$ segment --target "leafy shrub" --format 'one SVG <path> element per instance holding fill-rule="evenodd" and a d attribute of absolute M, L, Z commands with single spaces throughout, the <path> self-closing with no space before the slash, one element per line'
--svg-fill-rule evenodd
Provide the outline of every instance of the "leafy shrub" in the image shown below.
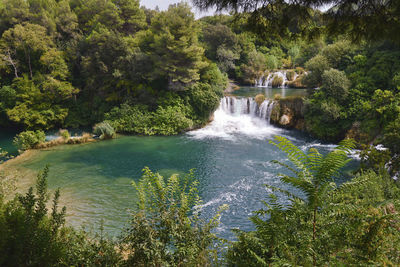
<path fill-rule="evenodd" d="M 58 135 L 62 137 L 64 140 L 68 140 L 70 138 L 70 134 L 68 130 L 64 129 L 60 129 L 58 133 Z"/>
<path fill-rule="evenodd" d="M 345 40 L 341 40 L 327 46 L 322 50 L 322 54 L 328 61 L 330 65 L 334 68 L 336 68 L 342 70 L 348 65 L 351 60 L 354 47 L 351 43 L 350 41 Z"/>
<path fill-rule="evenodd" d="M 8 152 L 1 149 L 3 148 L 0 148 L 0 149 L 0 163 L 2 163 L 6 158 L 7 160 L 7 156 Z"/>
<path fill-rule="evenodd" d="M 24 196 L 20 195 L 16 196 L 13 201 L 0 205 L 0 266 L 53 266 L 57 264 L 62 256 L 64 248 L 61 237 L 61 229 L 65 221 L 65 208 L 58 211 L 59 190 L 57 190 L 54 195 L 51 217 L 47 215 L 47 204 L 48 200 L 47 189 L 47 184 L 48 168 L 38 174 L 36 189 L 36 196 L 33 192 L 32 186 Z"/>
<path fill-rule="evenodd" d="M 213 257 L 217 255 L 213 248 L 216 244 L 216 236 L 211 232 L 219 225 L 220 212 L 208 222 L 203 222 L 199 216 L 199 211 L 201 202 L 197 189 L 198 183 L 194 178 L 192 172 L 182 178 L 177 175 L 173 175 L 166 180 L 160 175 L 145 168 L 142 177 L 138 183 L 133 183 L 139 197 L 137 212 L 133 214 L 130 226 L 125 231 L 122 242 L 128 253 L 127 265 L 132 266 L 209 266 Z"/>
<path fill-rule="evenodd" d="M 193 127 L 193 121 L 185 116 L 185 113 L 183 112 L 181 107 L 177 106 L 169 106 L 165 107 L 158 107 L 152 118 L 150 125 L 150 132 L 159 135 L 173 135 L 178 134 L 184 131 Z"/>
<path fill-rule="evenodd" d="M 272 81 L 272 87 L 276 88 L 282 86 L 283 82 L 283 78 L 277 75 L 275 75 Z"/>
<path fill-rule="evenodd" d="M 305 77 L 303 81 L 306 86 L 310 88 L 315 88 L 321 86 L 322 82 L 322 76 L 325 70 L 331 69 L 328 61 L 324 56 L 320 55 L 316 55 L 316 56 L 310 59 L 306 64 L 306 68 L 309 72 Z"/>
<path fill-rule="evenodd" d="M 42 131 L 39 130 L 35 131 L 28 131 L 22 132 L 18 134 L 14 137 L 13 143 L 18 149 L 23 151 L 26 150 L 34 148 L 39 144 L 45 142 L 46 136 L 45 138 L 45 133 Z"/>
<path fill-rule="evenodd" d="M 190 97 L 192 105 L 197 115 L 204 120 L 208 120 L 211 114 L 216 110 L 218 106 L 220 101 L 220 97 L 213 89 L 211 85 L 206 84 L 202 83 L 195 84 L 190 90 Z"/>
<path fill-rule="evenodd" d="M 349 92 L 348 92 L 350 84 L 350 82 L 347 78 L 345 73 L 341 71 L 335 69 L 331 69 L 329 70 L 325 70 L 322 76 L 322 85 L 321 89 L 325 94 L 326 96 L 334 98 L 335 100 L 342 101 L 347 97 Z"/>
<path fill-rule="evenodd" d="M 295 76 L 295 71 L 287 71 L 286 73 L 286 77 L 288 81 L 293 81 L 293 80 Z"/>
<path fill-rule="evenodd" d="M 267 69 L 272 70 L 274 70 L 278 68 L 278 60 L 276 56 L 272 55 L 267 55 L 266 58 L 266 65 Z"/>
<path fill-rule="evenodd" d="M 119 243 L 104 237 L 102 227 L 100 227 L 100 233 L 93 234 L 83 230 L 77 231 L 73 229 L 68 229 L 64 238 L 64 254 L 61 260 L 63 266 L 123 266 L 123 261 L 121 252 L 118 248 Z"/>
<path fill-rule="evenodd" d="M 174 106 L 159 106 L 156 111 L 150 112 L 146 106 L 140 105 L 131 106 L 128 104 L 123 104 L 118 109 L 118 106 L 105 115 L 106 119 L 114 128 L 118 132 L 149 135 L 174 135 L 194 126 L 194 122 L 189 118 L 187 107 L 182 104 Z"/>
<path fill-rule="evenodd" d="M 361 152 L 360 153 L 361 162 L 360 167 L 364 170 L 371 169 L 376 172 L 378 173 L 384 171 L 386 167 L 386 163 L 390 161 L 391 157 L 389 149 L 384 149 L 380 150 L 373 146 L 364 146 L 361 148 L 363 148 Z"/>
<path fill-rule="evenodd" d="M 107 122 L 102 122 L 95 125 L 94 125 L 93 129 L 93 133 L 98 136 L 99 136 L 99 138 L 103 140 L 106 139 L 110 139 L 115 138 L 116 134 L 114 128 Z"/>
<path fill-rule="evenodd" d="M 38 174 L 36 185 L 36 194 L 33 193 L 33 188 L 30 188 L 25 195 L 16 195 L 13 200 L 4 203 L 3 186 L 0 181 L 0 266 L 118 266 L 121 262 L 121 257 L 120 253 L 116 248 L 116 243 L 104 238 L 103 235 L 98 235 L 90 236 L 87 232 L 81 231 L 77 232 L 72 228 L 65 227 L 65 220 L 66 208 L 59 209 L 58 204 L 60 195 L 58 190 L 55 192 L 51 208 L 51 213 L 48 215 L 49 197 L 47 187 L 48 167 Z"/>
<path fill-rule="evenodd" d="M 288 82 L 288 86 L 291 88 L 305 88 L 305 84 L 304 86 L 303 81 L 304 75 L 299 75 L 299 77 L 298 75 L 294 81 L 290 81 Z"/>

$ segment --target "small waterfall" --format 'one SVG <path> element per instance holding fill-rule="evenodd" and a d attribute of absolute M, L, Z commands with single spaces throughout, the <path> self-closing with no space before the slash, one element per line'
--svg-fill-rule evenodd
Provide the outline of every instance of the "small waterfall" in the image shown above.
<path fill-rule="evenodd" d="M 268 75 L 265 75 L 265 73 L 260 77 L 257 79 L 255 79 L 255 86 L 260 87 L 272 87 L 272 84 L 274 77 L 281 77 L 283 82 L 281 86 L 278 88 L 285 88 L 287 87 L 287 83 L 288 81 L 286 75 L 287 70 L 281 70 L 279 71 L 268 73 Z M 297 75 L 296 73 L 295 77 Z"/>
<path fill-rule="evenodd" d="M 270 118 L 275 101 L 271 100 L 267 100 L 269 99 L 263 101 L 259 107 L 252 97 L 244 98 L 238 98 L 226 96 L 227 97 L 222 98 L 220 104 L 220 109 L 226 113 L 234 116 L 249 115 L 252 117 L 257 117 L 264 120 L 269 124 L 270 122 Z"/>
<path fill-rule="evenodd" d="M 226 96 L 221 99 L 219 108 L 214 112 L 214 120 L 207 126 L 201 129 L 189 132 L 189 134 L 198 139 L 211 138 L 236 139 L 238 135 L 245 135 L 253 138 L 262 139 L 278 134 L 281 130 L 270 125 L 270 118 L 275 102 L 272 100 L 266 100 L 259 105 L 256 103 L 252 97 L 235 98 L 237 97 Z"/>

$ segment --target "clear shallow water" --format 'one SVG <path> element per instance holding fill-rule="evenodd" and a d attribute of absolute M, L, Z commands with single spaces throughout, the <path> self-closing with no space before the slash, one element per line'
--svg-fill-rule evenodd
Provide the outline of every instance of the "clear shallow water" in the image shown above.
<path fill-rule="evenodd" d="M 223 213 L 220 226 L 217 230 L 221 237 L 231 239 L 235 237 L 229 229 L 236 228 L 249 231 L 254 228 L 248 218 L 253 212 L 263 207 L 261 201 L 266 200 L 269 193 L 263 184 L 281 186 L 277 174 L 286 170 L 270 162 L 272 159 L 286 161 L 285 155 L 267 141 L 278 135 L 285 136 L 305 150 L 313 146 L 324 152 L 334 149 L 333 145 L 320 143 L 299 132 L 282 130 L 268 125 L 267 121 L 248 114 L 232 113 L 221 108 L 215 112 L 214 121 L 206 127 L 180 136 L 166 137 L 148 137 L 126 136 L 113 140 L 91 144 L 63 146 L 50 150 L 39 152 L 35 157 L 21 163 L 20 167 L 35 171 L 42 169 L 46 164 L 50 164 L 49 187 L 53 190 L 60 187 L 63 200 L 63 204 L 67 206 L 68 223 L 77 227 L 82 226 L 96 230 L 103 219 L 106 231 L 113 235 L 117 235 L 129 219 L 129 211 L 135 207 L 135 193 L 130 181 L 139 179 L 144 166 L 148 166 L 152 171 L 157 171 L 166 176 L 176 173 L 184 173 L 193 168 L 196 169 L 196 176 L 200 183 L 200 194 L 203 200 L 203 217 L 208 218 L 213 216 L 221 204 L 229 204 L 229 210 Z"/>
<path fill-rule="evenodd" d="M 0 147 L 1 149 L 6 151 L 11 155 L 17 155 L 18 153 L 17 149 L 13 146 L 12 141 L 16 133 L 13 131 L 9 131 L 0 128 Z"/>

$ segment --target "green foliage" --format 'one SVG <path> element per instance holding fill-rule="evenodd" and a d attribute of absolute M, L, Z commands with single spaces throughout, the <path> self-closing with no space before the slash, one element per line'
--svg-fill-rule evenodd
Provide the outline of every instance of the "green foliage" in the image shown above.
<path fill-rule="evenodd" d="M 220 96 L 214 91 L 212 86 L 208 84 L 202 83 L 198 83 L 192 87 L 190 91 L 190 98 L 192 102 L 192 105 L 196 113 L 200 118 L 204 120 L 208 120 L 212 114 L 217 108 L 219 104 L 220 100 Z"/>
<path fill-rule="evenodd" d="M 44 142 L 45 142 L 45 133 L 42 131 L 39 130 L 35 131 L 25 131 L 18 134 L 14 137 L 13 143 L 18 149 L 23 151 L 26 150 L 31 149 L 40 144 Z"/>
<path fill-rule="evenodd" d="M 8 152 L 3 150 L 4 149 L 0 148 L 0 165 L 6 158 L 7 160 L 7 156 Z M 0 200 L 1 198 L 1 191 L 0 193 Z"/>
<path fill-rule="evenodd" d="M 103 140 L 108 139 L 112 139 L 116 137 L 116 134 L 114 128 L 107 122 L 104 122 L 94 125 L 93 129 L 93 133 L 98 136 L 99 136 L 99 138 Z"/>
<path fill-rule="evenodd" d="M 277 69 L 278 67 L 278 58 L 277 60 L 276 56 L 272 55 L 267 55 L 266 58 L 266 63 L 267 69 L 272 70 Z"/>
<path fill-rule="evenodd" d="M 255 96 L 254 100 L 258 105 L 259 106 L 264 102 L 266 98 L 265 97 L 263 94 L 259 94 Z"/>
<path fill-rule="evenodd" d="M 336 100 L 342 102 L 347 98 L 350 84 L 350 82 L 347 78 L 344 72 L 339 71 L 335 69 L 331 69 L 329 70 L 325 70 L 322 75 L 322 81 L 323 87 L 322 85 L 321 89 L 325 94 L 326 96 L 331 97 Z"/>
<path fill-rule="evenodd" d="M 212 248 L 217 239 L 212 230 L 219 224 L 220 212 L 207 222 L 203 222 L 199 216 L 201 201 L 197 190 L 198 182 L 193 178 L 193 171 L 181 178 L 177 175 L 173 175 L 166 180 L 157 173 L 153 173 L 145 167 L 142 177 L 138 183 L 133 182 L 139 198 L 137 210 L 132 217 L 131 223 L 123 237 L 123 242 L 130 251 L 127 261 L 127 265 L 144 266 L 152 265 L 157 266 L 207 266 L 211 264 L 210 259 L 216 258 L 216 251 Z"/>
<path fill-rule="evenodd" d="M 354 46 L 350 41 L 346 40 L 340 40 L 338 41 L 333 43 L 327 46 L 322 50 L 322 54 L 328 61 L 330 66 L 336 69 L 343 70 L 344 70 L 351 61 L 352 55 L 354 48 Z"/>
<path fill-rule="evenodd" d="M 69 138 L 71 137 L 69 131 L 65 129 L 60 129 L 58 133 L 59 137 L 60 136 L 65 140 L 71 139 Z"/>
<path fill-rule="evenodd" d="M 137 105 L 132 106 L 128 104 L 123 104 L 119 107 L 113 108 L 110 112 L 105 115 L 106 119 L 117 132 L 126 133 L 130 133 L 148 135 L 175 135 L 193 126 L 193 122 L 190 118 L 190 112 L 186 106 L 178 98 L 177 105 L 172 105 L 160 106 L 154 111 L 149 111 L 147 106 Z"/>
<path fill-rule="evenodd" d="M 240 66 L 240 70 L 241 74 L 239 76 L 240 79 L 244 82 L 248 84 L 253 84 L 255 80 L 260 78 L 264 73 L 267 68 L 267 64 L 265 56 L 261 53 L 255 50 L 251 52 L 250 52 L 248 56 L 248 62 Z"/>
<path fill-rule="evenodd" d="M 121 253 L 118 249 L 120 244 L 116 241 L 111 240 L 104 236 L 102 226 L 99 233 L 92 234 L 83 230 L 78 231 L 73 229 L 64 229 L 65 233 L 62 240 L 64 247 L 64 254 L 60 261 L 60 266 L 122 266 L 124 264 Z"/>
<path fill-rule="evenodd" d="M 385 171 L 386 167 L 385 165 L 391 160 L 390 150 L 386 149 L 377 149 L 376 147 L 370 146 L 366 146 L 362 148 L 364 149 L 360 152 L 360 156 L 361 160 L 360 169 L 364 170 L 371 169 L 375 172 L 378 173 L 384 171 Z"/>
<path fill-rule="evenodd" d="M 197 35 L 199 28 L 194 18 L 194 14 L 190 11 L 190 7 L 184 3 L 170 5 L 167 11 L 159 13 L 152 21 L 147 43 L 144 48 L 151 53 L 152 62 L 154 65 L 154 75 L 156 79 L 162 79 L 168 85 L 168 89 L 174 91 L 179 91 L 186 90 L 188 85 L 189 86 L 200 79 L 199 71 L 207 65 L 203 60 L 204 49 L 198 43 Z"/>
<path fill-rule="evenodd" d="M 329 70 L 330 66 L 328 61 L 324 56 L 320 55 L 316 55 L 316 56 L 309 60 L 305 65 L 306 69 L 310 72 L 304 77 L 304 82 L 307 86 L 311 88 L 315 88 L 321 86 L 322 82 L 322 76 L 325 70 Z"/>
<path fill-rule="evenodd" d="M 65 207 L 58 211 L 58 203 L 60 194 L 58 190 L 54 193 L 53 203 L 50 216 L 47 215 L 47 203 L 49 199 L 47 189 L 47 185 L 48 167 L 44 171 L 38 174 L 36 189 L 36 196 L 33 192 L 32 186 L 26 195 L 20 195 L 15 197 L 15 199 L 7 203 L 1 203 L 0 208 L 0 236 L 2 236 L 0 243 L 0 264 L 3 266 L 53 266 L 57 264 L 63 253 L 63 244 L 61 238 L 61 229 L 65 221 Z"/>
<path fill-rule="evenodd" d="M 324 156 L 320 154 L 313 148 L 306 154 L 285 138 L 277 137 L 273 143 L 287 153 L 289 159 L 292 164 L 278 163 L 292 174 L 284 174 L 280 176 L 283 182 L 298 189 L 297 194 L 292 194 L 285 190 L 268 186 L 275 194 L 270 195 L 269 201 L 264 203 L 266 207 L 258 211 L 251 219 L 257 230 L 249 232 L 237 231 L 238 241 L 233 243 L 227 254 L 228 266 L 314 266 L 379 265 L 384 264 L 395 265 L 399 264 L 397 245 L 400 241 L 400 235 L 398 231 L 398 214 L 400 190 L 387 174 L 383 173 L 379 175 L 373 172 L 365 172 L 338 186 L 333 181 L 339 170 L 348 160 L 346 155 L 354 145 L 350 140 L 339 145 L 335 150 Z M 288 204 L 278 199 L 283 196 L 290 199 Z"/>

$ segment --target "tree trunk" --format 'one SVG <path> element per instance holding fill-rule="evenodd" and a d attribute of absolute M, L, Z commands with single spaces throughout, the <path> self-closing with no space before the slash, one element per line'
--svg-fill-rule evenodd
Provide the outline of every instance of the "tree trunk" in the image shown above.
<path fill-rule="evenodd" d="M 5 58 L 4 59 L 12 65 L 14 69 L 14 73 L 16 78 L 20 77 L 18 76 L 18 72 L 16 64 L 13 60 L 11 56 L 10 50 L 8 48 L 7 53 L 7 57 Z"/>

